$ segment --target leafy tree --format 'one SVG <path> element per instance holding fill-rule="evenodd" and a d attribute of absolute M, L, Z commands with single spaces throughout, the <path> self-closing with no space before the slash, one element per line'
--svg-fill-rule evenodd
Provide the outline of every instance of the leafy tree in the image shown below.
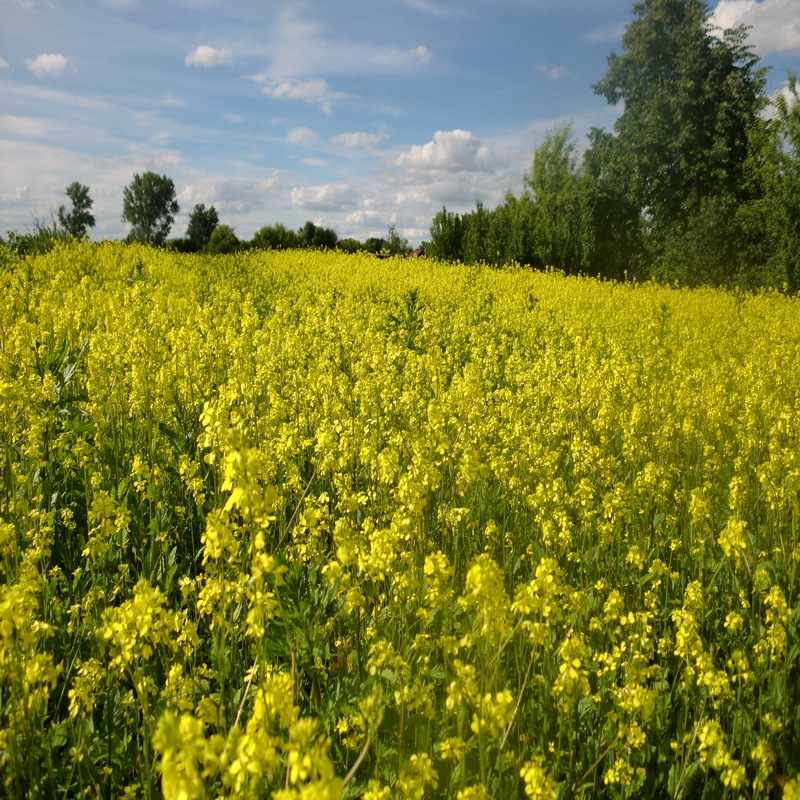
<path fill-rule="evenodd" d="M 381 237 L 368 237 L 363 244 L 363 251 L 370 253 L 379 254 L 389 246 L 386 240 Z"/>
<path fill-rule="evenodd" d="M 142 175 L 135 174 L 131 184 L 123 190 L 123 209 L 122 220 L 133 225 L 129 236 L 131 240 L 157 244 L 163 244 L 179 210 L 173 181 L 165 175 L 159 175 L 152 172 L 147 172 Z"/>
<path fill-rule="evenodd" d="M 753 131 L 758 128 L 764 101 L 765 73 L 746 41 L 745 27 L 714 33 L 711 28 L 708 5 L 700 0 L 643 0 L 634 4 L 633 17 L 622 40 L 623 54 L 610 53 L 607 74 L 592 88 L 611 103 L 624 102 L 624 110 L 615 124 L 613 142 L 594 134 L 593 177 L 615 175 L 617 187 L 603 179 L 593 184 L 591 210 L 603 250 L 609 243 L 630 245 L 638 239 L 632 228 L 631 203 L 638 211 L 639 251 L 633 259 L 655 278 L 678 278 L 692 283 L 724 281 L 741 272 L 741 227 L 735 222 L 739 207 L 759 194 L 746 175 Z M 598 219 L 599 204 L 611 194 L 621 204 L 603 219 Z M 629 254 L 623 246 L 623 264 Z"/>
<path fill-rule="evenodd" d="M 588 238 L 587 271 L 591 274 L 619 280 L 637 275 L 641 259 L 643 221 L 639 202 L 631 186 L 631 171 L 625 161 L 625 153 L 613 134 L 594 127 L 589 134 L 590 146 L 584 153 L 581 172 L 581 188 L 588 217 L 586 234 Z"/>
<path fill-rule="evenodd" d="M 264 226 L 255 233 L 251 243 L 253 247 L 267 249 L 289 249 L 299 246 L 299 241 L 298 234 L 292 230 L 287 228 L 282 222 L 278 222 L 273 225 Z"/>
<path fill-rule="evenodd" d="M 461 216 L 461 258 L 466 263 L 476 263 L 481 262 L 494 263 L 492 248 L 489 245 L 489 232 L 492 214 L 479 199 L 476 203 L 475 210 Z"/>
<path fill-rule="evenodd" d="M 549 133 L 542 144 L 536 148 L 531 169 L 523 178 L 523 184 L 530 194 L 533 204 L 533 248 L 537 267 L 553 267 L 569 272 L 577 272 L 586 266 L 589 245 L 586 210 L 581 191 L 576 142 L 572 135 L 571 125 L 558 126 Z"/>
<path fill-rule="evenodd" d="M 195 252 L 200 252 L 208 243 L 213 232 L 219 223 L 219 216 L 217 210 L 213 205 L 207 209 L 204 204 L 196 204 L 189 219 L 186 236 Z"/>
<path fill-rule="evenodd" d="M 614 105 L 624 100 L 624 110 L 614 126 L 620 146 L 624 151 L 641 207 L 647 209 L 654 219 L 668 221 L 691 213 L 686 204 L 723 191 L 737 197 L 744 186 L 743 167 L 748 155 L 748 138 L 762 107 L 765 70 L 757 68 L 758 59 L 745 42 L 745 28 L 727 30 L 721 38 L 710 31 L 708 6 L 700 0 L 644 0 L 633 5 L 634 20 L 628 25 L 622 41 L 624 52 L 609 54 L 607 75 L 592 88 Z"/>
<path fill-rule="evenodd" d="M 203 252 L 214 254 L 229 254 L 237 251 L 240 247 L 240 242 L 234 231 L 233 226 L 223 224 L 215 227 Z"/>
<path fill-rule="evenodd" d="M 93 202 L 89 194 L 89 187 L 73 181 L 66 189 L 65 193 L 72 203 L 72 209 L 68 212 L 64 205 L 59 206 L 58 213 L 59 224 L 62 229 L 75 238 L 82 238 L 86 233 L 88 228 L 95 227 L 95 218 L 91 212 Z"/>
<path fill-rule="evenodd" d="M 775 226 L 780 231 L 775 252 L 775 264 L 790 291 L 797 292 L 800 288 L 800 89 L 795 75 L 790 72 L 787 91 L 778 95 L 775 102 L 776 113 L 775 130 L 777 141 L 777 170 L 773 170 L 771 183 L 772 213 L 775 219 Z"/>
<path fill-rule="evenodd" d="M 349 237 L 338 241 L 336 247 L 341 251 L 352 254 L 359 252 L 364 248 L 360 241 L 352 237 Z"/>
<path fill-rule="evenodd" d="M 407 239 L 401 236 L 394 225 L 390 224 L 388 228 L 386 243 L 386 247 L 391 255 L 404 255 L 411 251 Z"/>
<path fill-rule="evenodd" d="M 428 253 L 430 257 L 446 261 L 460 261 L 463 257 L 462 243 L 463 229 L 461 218 L 457 213 L 449 212 L 443 207 L 433 219 L 430 229 L 431 240 L 428 246 Z"/>
<path fill-rule="evenodd" d="M 300 246 L 308 248 L 321 249 L 331 249 L 335 247 L 338 239 L 336 232 L 332 229 L 315 225 L 312 221 L 307 221 L 303 227 L 298 231 L 298 235 Z"/>

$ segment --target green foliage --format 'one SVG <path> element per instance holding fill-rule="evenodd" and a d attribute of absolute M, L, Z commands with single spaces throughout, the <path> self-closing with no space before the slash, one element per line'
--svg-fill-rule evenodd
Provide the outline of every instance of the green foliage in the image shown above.
<path fill-rule="evenodd" d="M 200 252 L 206 247 L 215 229 L 219 223 L 219 215 L 214 205 L 207 209 L 204 204 L 196 204 L 189 219 L 186 236 L 194 252 Z"/>
<path fill-rule="evenodd" d="M 26 256 L 42 255 L 49 252 L 59 243 L 71 238 L 69 234 L 59 227 L 53 219 L 49 225 L 37 213 L 33 218 L 31 229 L 26 233 L 20 233 L 16 231 L 8 231 L 5 245 L 8 252 L 13 255 Z"/>
<path fill-rule="evenodd" d="M 361 242 L 354 238 L 350 237 L 338 241 L 336 247 L 340 250 L 352 254 L 356 253 L 364 249 L 364 247 Z"/>
<path fill-rule="evenodd" d="M 449 261 L 460 261 L 463 257 L 462 242 L 463 232 L 461 220 L 458 214 L 448 212 L 444 206 L 433 219 L 430 229 L 431 240 L 429 246 L 429 255 L 434 258 Z"/>
<path fill-rule="evenodd" d="M 278 222 L 272 225 L 268 225 L 263 227 L 256 232 L 251 243 L 253 247 L 263 249 L 273 249 L 280 250 L 293 248 L 298 246 L 299 240 L 298 234 L 292 230 L 287 228 L 282 222 Z"/>
<path fill-rule="evenodd" d="M 587 265 L 587 213 L 581 191 L 577 152 L 577 143 L 572 135 L 571 125 L 557 127 L 547 135 L 544 142 L 535 150 L 531 171 L 524 176 L 523 181 L 533 200 L 533 247 L 536 266 L 551 267 L 568 272 L 577 272 Z"/>
<path fill-rule="evenodd" d="M 59 206 L 58 217 L 60 227 L 75 238 L 80 238 L 87 234 L 87 229 L 95 226 L 95 218 L 91 212 L 93 202 L 89 194 L 89 187 L 73 181 L 66 189 L 65 193 L 72 203 L 72 209 L 68 212 L 63 205 Z"/>
<path fill-rule="evenodd" d="M 410 250 L 409 244 L 407 239 L 401 236 L 394 225 L 390 224 L 387 231 L 386 248 L 391 255 L 406 255 Z"/>
<path fill-rule="evenodd" d="M 204 252 L 211 254 L 228 254 L 236 252 L 240 247 L 240 242 L 234 232 L 234 228 L 226 224 L 222 224 L 214 228 Z"/>
<path fill-rule="evenodd" d="M 624 150 L 641 209 L 647 208 L 654 219 L 667 223 L 686 216 L 687 204 L 724 191 L 736 197 L 743 190 L 743 166 L 747 157 L 749 131 L 756 122 L 763 103 L 764 70 L 757 68 L 758 59 L 746 44 L 744 28 L 726 32 L 722 38 L 712 35 L 708 23 L 708 6 L 698 0 L 645 0 L 634 5 L 635 17 L 628 26 L 622 41 L 624 53 L 610 53 L 606 76 L 592 87 L 612 104 L 624 102 L 624 110 L 614 126 L 620 147 Z"/>
<path fill-rule="evenodd" d="M 381 253 L 387 246 L 386 240 L 381 237 L 370 237 L 365 240 L 362 248 L 365 252 L 377 254 Z"/>
<path fill-rule="evenodd" d="M 777 93 L 773 100 L 770 116 L 752 136 L 748 178 L 760 191 L 756 197 L 739 209 L 738 220 L 744 233 L 748 262 L 759 265 L 761 282 L 782 286 L 793 292 L 800 290 L 800 96 L 795 75 L 789 72 L 786 91 Z"/>
<path fill-rule="evenodd" d="M 332 229 L 315 225 L 312 221 L 307 221 L 303 227 L 298 231 L 298 242 L 300 247 L 315 249 L 333 249 L 336 245 L 338 238 L 336 232 Z"/>
<path fill-rule="evenodd" d="M 128 240 L 159 245 L 164 243 L 179 210 L 173 181 L 168 176 L 147 172 L 141 175 L 135 174 L 131 184 L 123 190 L 123 207 L 122 220 L 133 225 Z"/>

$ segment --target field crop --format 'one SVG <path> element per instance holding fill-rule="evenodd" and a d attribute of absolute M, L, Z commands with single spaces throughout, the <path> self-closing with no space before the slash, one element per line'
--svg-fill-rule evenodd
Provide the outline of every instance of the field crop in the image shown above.
<path fill-rule="evenodd" d="M 0 777 L 5 797 L 289 798 L 648 798 L 800 797 L 800 303 L 791 297 L 608 283 L 550 274 L 312 252 L 255 252 L 224 257 L 183 256 L 137 246 L 75 243 L 34 259 L 0 255 Z"/>

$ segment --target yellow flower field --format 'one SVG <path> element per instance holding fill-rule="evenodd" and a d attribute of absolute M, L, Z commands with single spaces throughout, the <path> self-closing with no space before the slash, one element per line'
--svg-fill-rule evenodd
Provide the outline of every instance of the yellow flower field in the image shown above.
<path fill-rule="evenodd" d="M 10 798 L 366 798 L 800 798 L 800 302 L 783 296 L 614 284 L 550 274 L 304 251 L 242 253 L 225 257 L 185 256 L 137 246 L 76 243 L 32 259 L 0 254 L 0 778 Z"/>

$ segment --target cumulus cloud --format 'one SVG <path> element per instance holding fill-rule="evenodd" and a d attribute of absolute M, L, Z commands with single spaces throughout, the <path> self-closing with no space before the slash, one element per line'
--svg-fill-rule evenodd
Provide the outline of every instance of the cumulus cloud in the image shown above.
<path fill-rule="evenodd" d="M 60 75 L 70 64 L 70 59 L 59 53 L 57 54 L 41 54 L 33 59 L 26 59 L 25 66 L 39 78 L 45 75 Z"/>
<path fill-rule="evenodd" d="M 318 78 L 313 78 L 306 80 L 287 78 L 271 79 L 264 76 L 255 76 L 254 80 L 265 85 L 261 88 L 262 92 L 275 99 L 295 99 L 312 105 L 316 105 L 327 115 L 331 115 L 333 102 L 345 98 L 347 94 L 332 89 L 325 80 Z"/>
<path fill-rule="evenodd" d="M 286 142 L 301 144 L 311 143 L 317 140 L 317 134 L 313 131 L 306 127 L 295 127 L 288 131 L 286 138 Z"/>
<path fill-rule="evenodd" d="M 720 31 L 746 25 L 752 27 L 748 32 L 748 41 L 762 55 L 770 52 L 800 54 L 800 0 L 763 0 L 759 2 L 752 0 L 721 0 L 711 15 L 711 23 Z"/>
<path fill-rule="evenodd" d="M 6 60 L 1 57 L 0 58 L 0 70 L 4 70 L 9 68 L 9 64 Z"/>
<path fill-rule="evenodd" d="M 393 163 L 396 167 L 418 171 L 442 171 L 491 172 L 504 164 L 504 159 L 489 146 L 483 145 L 471 131 L 456 129 L 451 131 L 437 131 L 434 135 L 433 140 L 423 145 L 414 145 L 407 151 L 397 156 Z"/>
<path fill-rule="evenodd" d="M 206 68 L 225 65 L 231 65 L 233 62 L 233 52 L 229 49 L 218 49 L 205 45 L 201 45 L 185 57 L 185 62 L 187 66 L 201 66 Z"/>
<path fill-rule="evenodd" d="M 220 212 L 245 213 L 260 211 L 274 205 L 280 186 L 280 179 L 276 173 L 263 180 L 251 180 L 240 178 L 211 177 L 187 184 L 178 195 L 178 201 L 182 208 L 188 209 L 199 203 L 215 206 Z"/>
<path fill-rule="evenodd" d="M 352 133 L 342 133 L 331 138 L 331 145 L 357 149 L 368 149 L 375 146 L 389 137 L 387 133 L 350 132 Z"/>
<path fill-rule="evenodd" d="M 339 211 L 356 207 L 358 190 L 348 183 L 327 183 L 320 185 L 301 187 L 293 187 L 291 194 L 291 198 L 293 205 L 307 209 L 327 211 Z"/>
<path fill-rule="evenodd" d="M 551 79 L 555 80 L 569 74 L 569 70 L 565 67 L 561 66 L 555 66 L 540 62 L 535 65 L 536 70 L 544 74 Z"/>

